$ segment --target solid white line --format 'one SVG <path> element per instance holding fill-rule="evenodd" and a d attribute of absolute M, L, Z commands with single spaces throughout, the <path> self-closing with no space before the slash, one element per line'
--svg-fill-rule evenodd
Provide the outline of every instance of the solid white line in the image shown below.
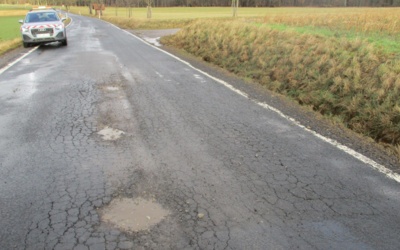
<path fill-rule="evenodd" d="M 250 99 L 247 94 L 238 89 L 237 89 L 228 83 L 205 72 L 191 65 L 189 62 L 185 61 L 174 55 L 157 47 L 146 42 L 142 39 L 137 36 L 110 23 L 109 24 L 121 30 L 134 37 L 145 44 L 170 56 L 186 65 L 191 68 L 213 80 L 225 86 L 229 89 L 242 96 L 252 101 L 258 105 L 264 108 L 272 111 L 289 121 L 293 122 L 295 124 L 299 127 L 312 134 L 318 138 L 344 152 L 352 156 L 362 162 L 370 166 L 386 176 L 387 177 L 399 183 L 400 183 L 400 175 L 380 164 L 358 152 L 330 138 L 324 136 L 308 128 L 303 125 L 298 121 L 291 117 L 286 115 L 279 110 L 265 103 L 260 102 Z"/>
<path fill-rule="evenodd" d="M 270 110 L 276 113 L 282 117 L 292 122 L 301 128 L 307 131 L 315 136 L 320 139 L 328 143 L 342 151 L 352 156 L 360 161 L 369 165 L 373 168 L 380 172 L 384 174 L 389 178 L 394 180 L 400 184 L 400 175 L 396 173 L 382 165 L 369 158 L 358 152 L 330 138 L 324 136 L 306 127 L 296 120 L 295 119 L 284 114 L 279 110 L 265 103 L 255 101 L 255 103 L 266 109 Z"/>
<path fill-rule="evenodd" d="M 38 46 L 33 48 L 32 49 L 20 57 L 18 58 L 14 61 L 10 63 L 1 69 L 0 70 L 0 75 L 2 74 L 10 68 L 19 62 L 27 56 L 33 52 L 38 49 Z"/>

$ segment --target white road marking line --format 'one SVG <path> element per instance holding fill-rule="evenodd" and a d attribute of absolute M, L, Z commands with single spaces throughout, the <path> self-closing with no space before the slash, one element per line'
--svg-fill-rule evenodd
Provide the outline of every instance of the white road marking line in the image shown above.
<path fill-rule="evenodd" d="M 303 125 L 298 121 L 291 117 L 286 115 L 279 110 L 265 103 L 254 101 L 257 104 L 264 108 L 272 111 L 276 113 L 282 117 L 292 122 L 301 128 L 307 131 L 315 136 L 320 139 L 343 151 L 357 159 L 369 165 L 373 168 L 384 174 L 389 178 L 394 180 L 400 183 L 400 175 L 380 164 L 358 152 L 330 138 L 324 136 L 308 128 Z"/>
<path fill-rule="evenodd" d="M 215 81 L 225 86 L 229 89 L 242 96 L 252 101 L 258 105 L 266 109 L 270 110 L 274 112 L 280 116 L 292 122 L 299 127 L 312 134 L 325 142 L 330 144 L 340 150 L 352 156 L 362 162 L 370 166 L 386 176 L 387 177 L 399 183 L 400 183 L 400 175 L 380 164 L 358 152 L 330 138 L 324 136 L 312 130 L 307 128 L 298 121 L 291 117 L 286 115 L 279 110 L 265 103 L 260 102 L 253 100 L 251 100 L 247 94 L 237 89 L 228 83 L 209 74 L 193 66 L 189 63 L 170 53 L 148 43 L 139 37 L 110 23 L 113 26 L 123 31 L 137 39 L 143 43 L 156 49 L 163 53 L 168 55 L 186 65 L 194 70 Z"/>
<path fill-rule="evenodd" d="M 32 49 L 20 57 L 18 58 L 14 61 L 10 63 L 1 69 L 0 70 L 0 75 L 2 74 L 16 64 L 29 55 L 33 52 L 38 49 L 38 46 L 33 48 Z"/>

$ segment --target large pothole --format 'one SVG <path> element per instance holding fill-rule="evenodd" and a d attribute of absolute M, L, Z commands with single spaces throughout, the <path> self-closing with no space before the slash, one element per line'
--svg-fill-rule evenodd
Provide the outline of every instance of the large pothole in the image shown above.
<path fill-rule="evenodd" d="M 140 198 L 135 199 L 123 198 L 117 198 L 112 201 L 109 205 L 101 210 L 101 220 L 114 226 L 124 231 L 132 232 L 136 232 L 144 230 L 149 230 L 153 226 L 157 224 L 162 221 L 165 217 L 169 215 L 169 211 L 164 209 L 161 205 L 153 201 Z"/>

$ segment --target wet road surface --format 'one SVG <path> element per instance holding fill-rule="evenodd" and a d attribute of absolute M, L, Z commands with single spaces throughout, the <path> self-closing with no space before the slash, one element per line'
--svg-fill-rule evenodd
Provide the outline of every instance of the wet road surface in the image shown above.
<path fill-rule="evenodd" d="M 0 249 L 399 249 L 400 215 L 400 184 L 349 155 L 318 138 L 275 113 L 260 106 L 211 79 L 178 60 L 144 43 L 127 33 L 99 20 L 73 16 L 74 21 L 69 28 L 69 46 L 65 47 L 54 45 L 42 46 L 0 75 Z M 165 210 L 158 222 L 145 230 L 131 230 L 123 224 L 133 220 L 128 215 L 118 222 L 108 221 L 111 202 L 130 199 L 139 206 L 141 200 Z M 150 221 L 152 216 L 144 215 Z"/>

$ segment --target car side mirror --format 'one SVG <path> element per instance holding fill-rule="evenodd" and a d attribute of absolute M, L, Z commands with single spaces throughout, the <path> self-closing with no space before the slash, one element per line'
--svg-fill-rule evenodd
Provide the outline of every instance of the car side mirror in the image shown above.
<path fill-rule="evenodd" d="M 22 21 L 24 20 L 22 20 L 17 21 L 21 24 L 25 23 Z"/>

